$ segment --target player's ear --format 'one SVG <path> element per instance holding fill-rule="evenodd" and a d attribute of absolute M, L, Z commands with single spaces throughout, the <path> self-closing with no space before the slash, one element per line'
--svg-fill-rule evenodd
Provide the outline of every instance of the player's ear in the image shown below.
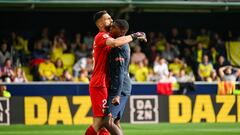
<path fill-rule="evenodd" d="M 120 31 L 122 36 L 125 35 L 125 30 L 122 30 Z"/>
<path fill-rule="evenodd" d="M 126 33 L 126 31 L 125 30 L 121 30 L 121 35 L 125 35 Z"/>

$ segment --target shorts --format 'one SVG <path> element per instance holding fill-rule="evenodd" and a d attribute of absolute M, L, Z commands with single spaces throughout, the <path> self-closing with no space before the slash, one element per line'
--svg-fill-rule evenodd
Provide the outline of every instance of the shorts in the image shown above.
<path fill-rule="evenodd" d="M 113 100 L 114 96 L 109 96 L 108 100 L 109 110 L 111 113 L 113 118 L 116 119 L 121 119 L 125 108 L 125 106 L 128 100 L 129 96 L 121 96 L 120 99 L 120 104 L 116 106 L 115 107 L 112 103 L 111 105 L 112 98 Z"/>
<path fill-rule="evenodd" d="M 105 116 L 105 111 L 108 107 L 107 105 L 108 89 L 103 87 L 89 87 L 89 91 L 92 104 L 93 117 L 101 117 Z"/>

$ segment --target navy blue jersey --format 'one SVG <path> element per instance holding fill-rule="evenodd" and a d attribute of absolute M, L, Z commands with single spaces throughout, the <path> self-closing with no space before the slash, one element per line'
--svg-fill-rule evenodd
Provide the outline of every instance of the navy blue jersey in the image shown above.
<path fill-rule="evenodd" d="M 120 95 L 118 96 L 125 95 L 130 95 L 131 93 L 131 82 L 128 71 L 128 68 L 130 60 L 130 48 L 128 44 L 126 44 L 120 47 L 112 48 L 109 55 L 109 63 L 110 81 L 110 85 L 109 96 L 113 96 Z"/>

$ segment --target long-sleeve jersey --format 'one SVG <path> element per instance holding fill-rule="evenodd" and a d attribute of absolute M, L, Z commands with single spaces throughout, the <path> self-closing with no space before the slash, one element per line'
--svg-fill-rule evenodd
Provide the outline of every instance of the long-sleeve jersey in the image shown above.
<path fill-rule="evenodd" d="M 109 55 L 109 69 L 110 81 L 110 85 L 109 96 L 113 96 L 120 95 L 118 96 L 125 95 L 130 95 L 131 93 L 131 82 L 128 71 L 128 68 L 130 60 L 130 48 L 128 44 L 126 44 L 120 47 L 112 48 Z"/>

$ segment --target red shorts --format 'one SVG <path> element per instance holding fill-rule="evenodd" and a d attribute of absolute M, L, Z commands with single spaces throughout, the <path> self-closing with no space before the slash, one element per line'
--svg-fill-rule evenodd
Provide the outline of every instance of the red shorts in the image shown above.
<path fill-rule="evenodd" d="M 92 104 L 92 109 L 94 118 L 95 117 L 100 117 L 104 116 L 104 111 L 105 113 L 106 108 L 108 108 L 107 104 L 108 90 L 107 88 L 101 87 L 89 87 L 90 96 Z"/>

